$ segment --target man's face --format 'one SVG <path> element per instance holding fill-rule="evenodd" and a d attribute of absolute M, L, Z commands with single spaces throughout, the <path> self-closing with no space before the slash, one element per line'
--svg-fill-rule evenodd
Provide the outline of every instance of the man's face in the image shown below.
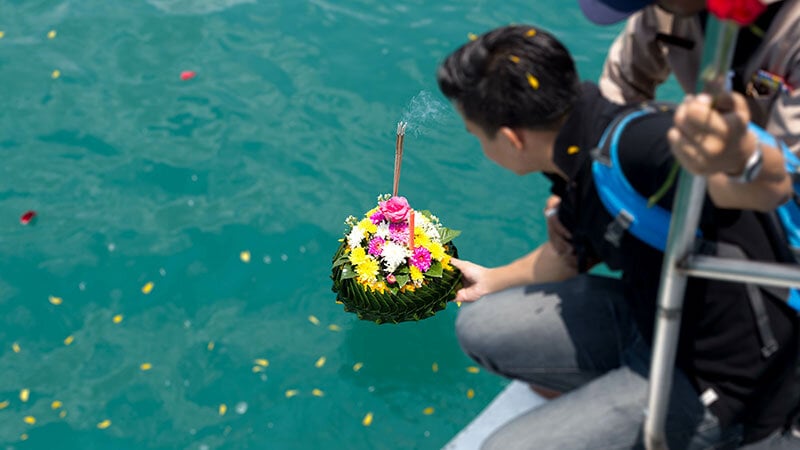
<path fill-rule="evenodd" d="M 660 8 L 679 16 L 690 16 L 698 13 L 706 9 L 706 0 L 659 0 L 657 3 Z"/>
<path fill-rule="evenodd" d="M 479 141 L 482 149 L 487 158 L 491 160 L 500 166 L 520 175 L 522 174 L 519 170 L 518 166 L 517 155 L 519 152 L 514 149 L 509 140 L 499 133 L 492 137 L 488 136 L 482 128 L 462 115 L 466 129 L 471 134 L 475 136 Z"/>

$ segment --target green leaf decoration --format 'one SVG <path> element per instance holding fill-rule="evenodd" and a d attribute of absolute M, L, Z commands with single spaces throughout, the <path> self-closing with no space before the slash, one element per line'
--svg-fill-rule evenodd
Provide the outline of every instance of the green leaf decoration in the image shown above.
<path fill-rule="evenodd" d="M 342 303 L 345 311 L 356 314 L 359 319 L 372 321 L 378 324 L 422 320 L 446 308 L 448 302 L 455 298 L 456 291 L 461 288 L 461 273 L 454 267 L 445 271 L 439 262 L 435 262 L 426 274 L 426 284 L 412 291 L 401 291 L 390 287 L 384 293 L 374 292 L 357 282 L 352 265 L 348 262 L 336 264 L 345 254 L 346 244 L 343 242 L 332 259 L 332 269 L 331 278 L 333 282 L 332 291 L 337 294 L 336 299 Z M 409 274 L 398 270 L 395 275 L 397 282 L 396 286 L 401 286 L 409 280 Z M 449 255 L 457 257 L 457 248 L 451 243 L 445 247 Z"/>
<path fill-rule="evenodd" d="M 442 277 L 443 272 L 443 268 L 441 262 L 433 260 L 429 269 L 426 273 L 425 271 L 425 276 L 431 277 L 438 278 Z"/>
<path fill-rule="evenodd" d="M 446 228 L 442 228 L 440 231 L 441 243 L 444 244 L 448 243 L 461 234 L 461 231 L 457 230 L 453 230 Z"/>

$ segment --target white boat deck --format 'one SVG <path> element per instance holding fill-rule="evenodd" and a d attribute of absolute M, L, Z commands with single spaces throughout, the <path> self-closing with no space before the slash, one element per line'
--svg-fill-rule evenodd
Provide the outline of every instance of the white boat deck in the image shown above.
<path fill-rule="evenodd" d="M 449 442 L 444 446 L 442 450 L 478 450 L 486 438 L 499 427 L 522 414 L 535 408 L 546 402 L 544 398 L 533 392 L 527 384 L 519 381 L 512 381 L 505 389 L 498 394 L 486 408 Z"/>

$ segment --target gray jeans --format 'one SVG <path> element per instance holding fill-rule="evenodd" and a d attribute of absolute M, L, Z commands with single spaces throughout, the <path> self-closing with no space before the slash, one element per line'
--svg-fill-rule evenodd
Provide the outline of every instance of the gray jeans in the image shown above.
<path fill-rule="evenodd" d="M 642 431 L 647 401 L 650 349 L 639 333 L 622 294 L 621 281 L 605 277 L 582 275 L 565 282 L 541 284 L 512 289 L 487 296 L 461 309 L 456 324 L 458 338 L 464 352 L 488 370 L 508 378 L 517 379 L 565 394 L 507 423 L 488 438 L 483 448 L 508 450 L 519 449 L 644 449 Z M 677 369 L 673 380 L 666 425 L 669 449 L 734 449 L 741 441 L 741 426 L 721 428 L 715 416 L 699 401 L 698 394 L 684 373 Z"/>

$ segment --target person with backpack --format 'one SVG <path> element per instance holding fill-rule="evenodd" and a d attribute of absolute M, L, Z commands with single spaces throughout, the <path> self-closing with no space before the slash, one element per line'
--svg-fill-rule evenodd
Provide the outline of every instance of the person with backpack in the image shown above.
<path fill-rule="evenodd" d="M 666 133 L 674 124 L 674 111 L 654 105 L 642 108 L 617 104 L 603 97 L 594 83 L 580 82 L 571 55 L 553 35 L 536 27 L 519 25 L 497 28 L 458 48 L 446 58 L 437 71 L 437 82 L 489 159 L 518 175 L 540 172 L 551 182 L 551 192 L 563 199 L 556 215 L 571 235 L 577 265 L 555 250 L 551 241 L 506 265 L 490 268 L 459 258 L 452 262 L 463 274 L 464 285 L 455 298 L 463 302 L 455 327 L 462 350 L 489 371 L 562 395 L 502 426 L 483 445 L 489 449 L 602 449 L 641 448 L 656 303 L 663 253 L 632 233 L 614 226 L 618 223 L 601 200 L 593 169 L 594 162 L 606 163 L 603 134 L 611 127 L 619 131 L 613 141 L 616 162 L 633 188 L 645 199 L 660 189 L 675 160 Z M 788 290 L 691 278 L 686 289 L 683 318 L 666 424 L 667 441 L 671 449 L 731 448 L 755 443 L 776 442 L 798 398 L 791 378 L 797 361 L 800 326 L 796 312 L 787 305 Z M 699 228 L 701 253 L 769 262 L 786 261 L 788 244 L 771 214 L 753 211 L 753 188 L 742 183 L 731 183 L 726 177 L 710 177 Z M 621 272 L 621 279 L 587 273 L 599 262 Z M 657 205 L 669 212 L 674 194 L 670 189 Z M 742 108 L 743 102 L 734 95 L 733 108 Z"/>
<path fill-rule="evenodd" d="M 602 26 L 628 20 L 610 48 L 598 83 L 604 96 L 618 103 L 628 103 L 652 100 L 658 87 L 673 75 L 686 94 L 695 93 L 703 48 L 705 23 L 707 17 L 706 0 L 579 0 L 580 7 L 589 20 Z M 800 0 L 762 1 L 769 4 L 753 24 L 740 30 L 735 49 L 731 80 L 733 90 L 742 94 L 748 106 L 749 119 L 800 154 L 800 89 L 796 89 L 800 84 Z M 724 159 L 709 159 L 707 155 L 717 155 L 722 145 L 748 145 L 724 127 L 716 127 L 708 134 L 698 133 L 709 116 L 717 123 L 725 124 L 732 114 L 731 99 L 719 98 L 712 104 L 708 96 L 689 95 L 675 120 L 675 125 L 670 137 L 676 144 L 676 156 L 683 159 L 685 169 L 699 175 L 717 172 Z M 549 235 L 558 251 L 570 255 L 569 235 L 554 216 L 559 199 L 551 196 L 545 207 Z M 791 191 L 790 182 L 772 182 L 772 190 L 762 190 L 764 211 L 788 200 Z M 766 153 L 779 153 L 776 149 L 767 146 L 762 150 Z"/>

